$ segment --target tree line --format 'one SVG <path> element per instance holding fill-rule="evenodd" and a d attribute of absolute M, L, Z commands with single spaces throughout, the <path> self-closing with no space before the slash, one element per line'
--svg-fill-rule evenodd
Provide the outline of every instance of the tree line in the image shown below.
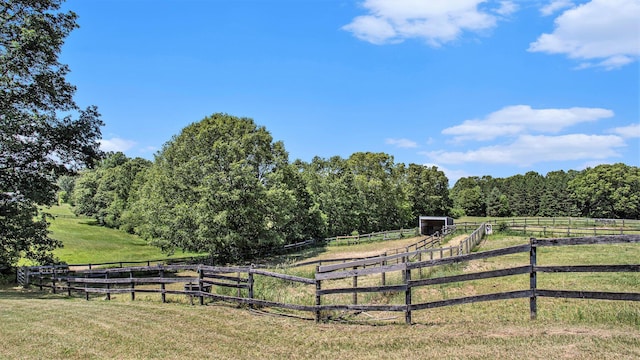
<path fill-rule="evenodd" d="M 257 257 L 271 252 L 273 247 L 309 239 L 356 233 L 365 233 L 416 226 L 419 215 L 446 216 L 576 216 L 635 219 L 640 217 L 640 179 L 638 168 L 624 164 L 602 165 L 581 171 L 553 171 L 543 176 L 533 171 L 505 178 L 467 177 L 459 179 L 450 190 L 447 176 L 435 166 L 396 163 L 390 154 L 357 152 L 346 159 L 336 156 L 327 159 L 316 157 L 309 162 L 298 160 L 290 162 L 283 143 L 274 141 L 265 127 L 256 125 L 252 119 L 218 113 L 190 125 L 164 145 L 153 161 L 137 158 L 131 159 L 120 153 L 111 153 L 94 169 L 82 171 L 75 180 L 73 189 L 64 189 L 63 195 L 71 194 L 76 213 L 95 217 L 99 224 L 137 234 L 168 251 L 175 249 L 210 252 L 223 258 L 237 260 Z"/>
<path fill-rule="evenodd" d="M 218 113 L 188 126 L 166 143 L 156 155 L 153 162 L 138 158 L 131 159 L 120 153 L 109 154 L 96 168 L 82 171 L 75 181 L 61 178 L 61 196 L 74 202 L 75 213 L 94 217 L 99 224 L 137 234 L 168 251 L 178 248 L 193 251 L 206 251 L 228 260 L 247 259 L 271 252 L 274 246 L 310 239 L 357 232 L 361 233 L 416 226 L 417 217 L 422 214 L 447 215 L 451 208 L 448 180 L 443 172 L 434 167 L 394 163 L 393 156 L 382 153 L 356 153 L 345 159 L 337 156 L 326 159 L 316 157 L 310 163 L 298 160 L 290 162 L 283 143 L 274 141 L 267 130 L 250 119 Z"/>
<path fill-rule="evenodd" d="M 453 215 L 505 217 L 510 216 L 539 216 L 543 217 L 562 216 L 619 219 L 640 219 L 640 172 L 639 167 L 618 163 L 600 165 L 580 171 L 572 170 L 566 171 L 552 171 L 543 176 L 536 172 L 530 171 L 523 175 L 516 175 L 505 178 L 494 178 L 490 176 L 460 178 L 450 191 L 454 203 Z"/>

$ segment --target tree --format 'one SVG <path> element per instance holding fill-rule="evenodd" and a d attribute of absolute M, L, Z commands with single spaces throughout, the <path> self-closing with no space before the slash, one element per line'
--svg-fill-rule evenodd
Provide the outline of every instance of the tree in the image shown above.
<path fill-rule="evenodd" d="M 487 198 L 486 211 L 487 216 L 494 217 L 505 217 L 510 216 L 511 212 L 507 196 L 501 193 L 501 191 L 496 187 L 494 187 L 489 194 Z"/>
<path fill-rule="evenodd" d="M 540 201 L 544 188 L 544 177 L 536 172 L 530 171 L 523 175 L 515 175 L 505 179 L 501 191 L 507 195 L 513 216 L 535 216 L 539 214 Z"/>
<path fill-rule="evenodd" d="M 308 223 L 313 227 L 316 212 L 309 211 L 306 190 L 288 164 L 288 156 L 281 142 L 274 142 L 266 128 L 256 125 L 253 120 L 217 113 L 184 128 L 181 133 L 168 142 L 156 156 L 154 163 L 145 174 L 146 181 L 135 196 L 137 200 L 130 212 L 139 214 L 140 218 L 136 227 L 140 234 L 166 250 L 177 248 L 191 251 L 208 252 L 217 257 L 220 263 L 255 258 L 287 242 L 308 238 L 307 229 L 303 224 Z"/>
<path fill-rule="evenodd" d="M 353 174 L 349 170 L 346 160 L 338 156 L 334 156 L 329 159 L 323 159 L 315 156 L 309 164 L 298 160 L 294 164 L 300 171 L 314 205 L 318 209 L 321 220 L 321 237 L 327 237 L 347 234 L 359 229 L 360 214 L 363 210 L 355 185 Z"/>
<path fill-rule="evenodd" d="M 580 216 L 579 212 L 571 192 L 568 187 L 569 181 L 574 178 L 579 173 L 573 169 L 567 172 L 562 171 L 553 171 L 546 174 L 542 194 L 540 200 L 540 204 L 539 215 L 548 217 L 553 216 Z"/>
<path fill-rule="evenodd" d="M 75 186 L 75 182 L 76 178 L 74 176 L 64 175 L 58 178 L 56 183 L 59 189 L 58 201 L 64 203 L 71 203 L 73 206 L 72 199 L 73 191 Z"/>
<path fill-rule="evenodd" d="M 569 181 L 568 186 L 584 216 L 604 218 L 617 218 L 640 219 L 640 171 L 638 167 L 618 163 L 611 165 L 600 165 L 593 168 L 588 168 Z"/>
<path fill-rule="evenodd" d="M 100 157 L 99 144 L 101 122 L 96 107 L 92 106 L 81 111 L 72 98 L 76 88 L 64 79 L 69 71 L 67 66 L 59 62 L 58 57 L 65 39 L 76 26 L 76 15 L 72 12 L 59 12 L 61 0 L 5 0 L 0 5 L 0 241 L 0 271 L 14 266 L 20 257 L 40 262 L 52 261 L 50 251 L 62 244 L 47 236 L 46 218 L 41 215 L 34 219 L 38 212 L 35 204 L 48 205 L 55 203 L 57 189 L 56 178 L 85 166 L 91 166 Z"/>
<path fill-rule="evenodd" d="M 459 191 L 456 196 L 454 204 L 456 208 L 462 209 L 467 216 L 486 216 L 486 203 L 483 196 L 482 191 L 479 185 L 474 186 L 476 187 L 471 188 L 467 188 Z"/>
<path fill-rule="evenodd" d="M 446 175 L 435 166 L 431 167 L 413 164 L 408 165 L 406 177 L 406 185 L 408 196 L 412 211 L 412 219 L 417 221 L 419 216 L 445 216 L 450 215 L 452 204 L 449 194 L 449 183 Z"/>
<path fill-rule="evenodd" d="M 351 155 L 346 162 L 349 170 L 354 178 L 354 182 L 361 210 L 358 215 L 359 223 L 358 231 L 366 233 L 400 228 L 411 222 L 411 208 L 403 185 L 404 165 L 395 165 L 392 156 L 382 153 L 359 152 Z"/>
<path fill-rule="evenodd" d="M 462 214 L 468 216 L 486 216 L 486 196 L 483 187 L 486 187 L 487 181 L 491 177 L 484 177 L 482 178 L 475 176 L 465 177 L 459 179 L 451 190 L 450 194 L 454 204 L 454 209 L 451 211 L 457 215 Z"/>
<path fill-rule="evenodd" d="M 109 153 L 95 169 L 82 172 L 77 181 L 77 185 L 74 190 L 75 213 L 94 217 L 98 224 L 113 228 L 123 228 L 132 233 L 132 227 L 124 224 L 122 219 L 123 215 L 128 209 L 130 202 L 130 194 L 136 190 L 140 183 L 137 178 L 143 175 L 146 169 L 151 166 L 151 162 L 141 158 L 128 159 L 122 152 Z"/>

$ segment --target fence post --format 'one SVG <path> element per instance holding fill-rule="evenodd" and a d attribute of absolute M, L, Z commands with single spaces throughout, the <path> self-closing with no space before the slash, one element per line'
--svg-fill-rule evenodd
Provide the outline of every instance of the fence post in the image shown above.
<path fill-rule="evenodd" d="M 358 304 L 358 295 L 357 291 L 354 291 L 353 296 L 353 304 L 356 305 Z M 358 279 L 357 275 L 353 277 L 353 287 L 355 290 L 358 286 Z M 352 270 L 357 270 L 357 266 L 352 268 L 354 269 Z"/>
<path fill-rule="evenodd" d="M 199 299 L 199 303 L 200 305 L 204 305 L 204 298 L 202 294 L 203 288 L 203 283 L 204 273 L 200 265 L 198 268 L 198 287 L 200 294 Z"/>
<path fill-rule="evenodd" d="M 536 320 L 537 316 L 537 300 L 536 296 L 537 280 L 537 273 L 535 269 L 537 261 L 537 248 L 535 238 L 530 238 L 530 267 L 531 265 L 530 274 L 530 288 L 531 292 L 530 299 L 530 320 Z"/>
<path fill-rule="evenodd" d="M 165 283 L 163 282 L 161 282 L 161 292 L 162 303 L 165 303 L 166 301 Z M 161 281 L 164 279 L 164 270 L 162 267 L 160 271 L 160 275 Z"/>
<path fill-rule="evenodd" d="M 386 284 L 386 274 L 384 271 L 381 273 L 382 281 L 382 286 L 385 286 Z M 387 265 L 387 261 L 383 259 L 382 266 L 386 266 Z M 384 257 L 388 256 L 387 255 L 387 252 L 385 250 Z"/>
<path fill-rule="evenodd" d="M 254 299 L 254 275 L 253 271 L 256 265 L 252 264 L 251 265 L 248 275 L 248 295 L 249 299 Z M 251 304 L 250 303 L 250 308 L 253 309 L 255 305 Z"/>
<path fill-rule="evenodd" d="M 412 289 L 409 284 L 411 280 L 411 270 L 407 268 L 406 267 L 404 272 L 405 274 L 405 283 L 407 287 L 406 291 L 405 292 L 405 303 L 406 307 L 405 314 L 405 320 L 406 324 L 410 325 L 412 322 L 411 312 L 412 294 Z"/>
<path fill-rule="evenodd" d="M 54 264 L 52 270 L 53 271 L 52 280 L 52 288 L 53 294 L 56 294 L 56 268 Z"/>
<path fill-rule="evenodd" d="M 321 287 L 321 281 L 317 277 L 319 270 L 320 266 L 316 266 L 316 274 L 315 283 L 316 287 L 315 298 L 315 322 L 318 323 L 320 322 L 321 313 L 320 309 L 321 301 L 321 293 L 320 295 Z"/>
<path fill-rule="evenodd" d="M 238 279 L 237 282 L 237 296 L 238 298 L 242 297 L 241 290 L 241 286 L 240 288 L 241 282 L 241 272 L 237 272 Z"/>
<path fill-rule="evenodd" d="M 131 281 L 130 285 L 131 289 L 131 301 L 135 301 L 135 283 L 133 279 L 133 275 L 131 270 L 130 273 L 130 281 Z"/>

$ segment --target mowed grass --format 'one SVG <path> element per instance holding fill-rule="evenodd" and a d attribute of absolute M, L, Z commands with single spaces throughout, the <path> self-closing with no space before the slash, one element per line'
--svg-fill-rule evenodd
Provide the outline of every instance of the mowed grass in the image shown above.
<path fill-rule="evenodd" d="M 637 359 L 640 355 L 640 336 L 638 329 L 626 325 L 594 324 L 569 324 L 556 320 L 518 321 L 474 316 L 474 306 L 467 307 L 468 316 L 459 316 L 455 310 L 446 322 L 436 321 L 409 326 L 396 324 L 378 326 L 336 323 L 317 324 L 299 319 L 269 316 L 234 307 L 217 305 L 195 306 L 142 301 L 124 302 L 97 300 L 85 301 L 78 298 L 67 299 L 54 295 L 0 289 L 0 336 L 4 344 L 0 349 L 0 358 L 7 359 L 35 358 L 40 359 L 167 359 L 190 358 L 225 359 L 491 359 Z M 510 309 L 495 303 L 502 310 Z"/>
<path fill-rule="evenodd" d="M 76 217 L 67 204 L 44 209 L 47 212 L 53 215 L 54 219 L 49 220 L 50 224 L 51 237 L 62 241 L 63 247 L 54 251 L 54 255 L 68 264 L 80 264 L 128 261 L 139 261 L 196 256 L 200 254 L 178 251 L 169 257 L 157 247 L 149 245 L 146 241 L 137 236 L 114 229 L 98 226 L 93 219 L 86 217 Z"/>
<path fill-rule="evenodd" d="M 196 358 L 231 359 L 512 359 L 640 359 L 640 302 L 538 298 L 538 321 L 529 321 L 529 300 L 525 299 L 468 304 L 413 312 L 414 326 L 404 325 L 404 313 L 334 313 L 332 318 L 341 320 L 318 324 L 295 317 L 276 316 L 273 309 L 252 310 L 224 303 L 207 301 L 207 306 L 191 306 L 184 296 L 168 296 L 169 303 L 161 304 L 159 294 L 142 294 L 131 302 L 128 295 L 114 295 L 111 302 L 95 295 L 89 302 L 79 296 L 69 297 L 34 290 L 5 287 L 0 289 L 0 338 L 6 346 L 0 347 L 0 358 L 92 359 L 113 358 L 123 359 Z M 623 244 L 543 248 L 538 251 L 538 263 L 542 265 L 614 264 L 637 264 L 640 257 L 640 244 Z M 640 277 L 635 273 L 606 273 L 602 274 L 539 274 L 538 288 L 604 291 L 640 292 Z M 413 292 L 413 303 L 504 291 L 528 289 L 528 275 L 515 276 L 416 288 Z M 511 255 L 424 270 L 421 277 L 434 277 L 527 265 L 528 254 Z M 330 246 L 315 254 L 315 259 L 353 256 L 358 253 L 377 252 L 408 245 L 414 238 L 353 246 Z M 260 290 L 261 296 L 278 296 L 277 301 L 308 302 L 313 298 L 313 285 L 295 286 L 287 282 L 275 281 Z M 497 234 L 481 243 L 480 251 L 527 243 L 529 238 Z M 390 294 L 361 294 L 358 303 L 403 303 L 403 293 Z M 313 267 L 274 270 L 311 278 Z M 339 295 L 334 298 L 323 296 L 323 303 L 350 303 L 351 295 Z M 359 278 L 359 286 L 379 285 L 380 275 Z M 351 279 L 323 283 L 323 288 L 350 286 Z M 388 274 L 387 283 L 400 283 L 399 273 Z M 306 299 L 298 299 L 302 291 Z M 266 280 L 256 277 L 256 283 Z"/>

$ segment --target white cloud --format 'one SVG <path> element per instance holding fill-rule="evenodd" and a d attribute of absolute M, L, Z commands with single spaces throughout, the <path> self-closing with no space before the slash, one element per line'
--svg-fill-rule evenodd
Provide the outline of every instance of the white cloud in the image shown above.
<path fill-rule="evenodd" d="M 443 44 L 457 39 L 464 31 L 475 32 L 491 29 L 496 26 L 497 18 L 495 14 L 502 15 L 508 15 L 515 11 L 517 7 L 512 1 L 493 2 L 494 9 L 478 8 L 488 0 L 458 0 L 436 1 L 406 0 L 365 0 L 362 4 L 369 14 L 354 18 L 352 22 L 341 28 L 350 32 L 359 39 L 376 44 L 395 43 L 412 38 L 422 39 L 432 46 L 437 47 Z"/>
<path fill-rule="evenodd" d="M 521 135 L 513 142 L 507 145 L 488 146 L 464 152 L 435 151 L 423 153 L 435 161 L 446 164 L 474 163 L 497 164 L 528 166 L 536 163 L 553 161 L 584 160 L 605 159 L 621 155 L 614 149 L 626 146 L 622 137 L 614 135 L 601 135 L 570 134 L 561 136 L 529 135 Z"/>
<path fill-rule="evenodd" d="M 412 140 L 401 138 L 399 139 L 389 138 L 385 140 L 385 143 L 389 145 L 393 145 L 400 148 L 417 148 L 418 144 Z"/>
<path fill-rule="evenodd" d="M 353 32 L 355 36 L 362 40 L 375 44 L 383 44 L 387 42 L 392 42 L 391 39 L 395 38 L 397 34 L 393 26 L 384 19 L 372 16 L 358 16 L 351 23 L 343 27 L 344 30 Z"/>
<path fill-rule="evenodd" d="M 587 108 L 577 107 L 562 109 L 533 109 L 527 105 L 517 105 L 506 107 L 490 114 L 484 119 L 465 120 L 462 124 L 444 129 L 442 133 L 448 135 L 454 135 L 456 141 L 472 139 L 481 141 L 490 140 L 505 136 L 514 136 L 530 132 L 547 133 L 556 133 L 570 126 L 581 123 L 595 121 L 604 118 L 608 118 L 614 115 L 613 111 L 600 108 Z"/>
<path fill-rule="evenodd" d="M 113 151 L 111 152 L 124 152 L 130 149 L 136 145 L 136 142 L 128 140 L 115 137 L 110 139 L 103 139 L 99 140 L 100 144 L 100 150 L 107 152 Z"/>
<path fill-rule="evenodd" d="M 640 123 L 635 123 L 637 124 L 633 124 L 623 127 L 618 127 L 610 130 L 610 132 L 618 135 L 624 138 L 640 138 Z"/>
<path fill-rule="evenodd" d="M 564 11 L 555 21 L 555 28 L 553 32 L 543 34 L 534 42 L 529 45 L 528 52 L 542 52 L 552 54 L 565 54 L 570 58 L 583 61 L 577 68 L 581 69 L 591 67 L 602 67 L 608 70 L 616 69 L 637 60 L 640 56 L 640 0 L 593 0 L 592 1 Z"/>
<path fill-rule="evenodd" d="M 549 16 L 553 14 L 559 10 L 569 8 L 574 6 L 573 2 L 569 0 L 554 0 L 549 3 L 541 8 L 540 11 L 543 16 Z"/>
<path fill-rule="evenodd" d="M 500 15 L 505 16 L 511 15 L 511 14 L 515 13 L 518 9 L 518 7 L 514 2 L 510 1 L 500 1 L 500 6 L 495 12 Z"/>

